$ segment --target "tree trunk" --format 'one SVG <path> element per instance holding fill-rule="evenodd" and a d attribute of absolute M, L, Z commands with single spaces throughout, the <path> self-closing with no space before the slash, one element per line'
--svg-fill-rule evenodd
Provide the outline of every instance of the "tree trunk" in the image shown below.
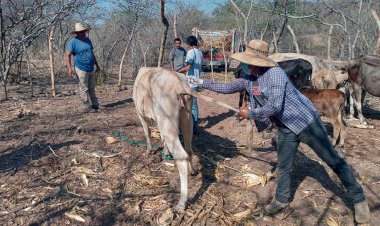
<path fill-rule="evenodd" d="M 123 64 L 129 49 L 130 45 L 131 42 L 134 34 L 134 29 L 133 29 L 126 46 L 122 56 L 121 61 L 119 67 L 119 77 L 118 84 L 119 90 L 121 90 L 122 80 L 122 72 Z"/>
<path fill-rule="evenodd" d="M 51 82 L 52 94 L 54 98 L 56 95 L 55 78 L 54 62 L 53 49 L 54 34 L 55 26 L 50 27 L 48 44 L 49 48 L 49 58 L 50 66 Z"/>
<path fill-rule="evenodd" d="M 329 63 L 329 70 L 333 69 L 332 68 L 331 59 L 331 38 L 333 29 L 333 25 L 331 25 L 329 31 L 328 35 L 327 56 Z"/>
<path fill-rule="evenodd" d="M 344 58 L 345 53 L 344 55 L 345 47 L 343 41 L 341 44 L 340 42 L 340 49 L 339 60 L 345 59 Z"/>
<path fill-rule="evenodd" d="M 277 42 L 277 38 L 275 32 L 273 32 L 273 39 L 270 46 L 269 53 L 270 54 L 277 53 L 278 51 Z"/>
<path fill-rule="evenodd" d="M 161 40 L 159 56 L 158 63 L 158 67 L 162 67 L 163 63 L 165 46 L 166 42 L 169 25 L 167 18 L 165 16 L 165 2 L 164 0 L 160 0 L 160 14 L 161 20 L 165 27 L 164 30 L 163 35 Z"/>
<path fill-rule="evenodd" d="M 296 50 L 296 53 L 299 54 L 300 54 L 300 51 L 296 37 L 293 31 L 293 30 L 290 25 L 287 25 L 287 27 L 291 34 L 293 38 L 293 42 L 295 46 Z"/>
<path fill-rule="evenodd" d="M 4 26 L 3 16 L 2 9 L 2 1 L 0 0 L 0 57 L 3 58 L 4 56 L 5 41 Z M 5 64 L 3 64 L 1 68 L 3 71 L 5 68 Z M 6 61 L 2 61 L 5 59 L 1 59 L 1 63 L 3 63 Z"/>
<path fill-rule="evenodd" d="M 248 18 L 244 18 L 244 35 L 243 39 L 245 44 L 248 44 L 247 40 L 248 32 Z"/>
<path fill-rule="evenodd" d="M 373 49 L 373 53 L 374 55 L 378 55 L 380 52 L 380 20 L 375 10 L 373 9 L 372 8 L 371 12 L 376 21 L 378 28 L 378 33 L 377 31 L 378 37 L 377 42 L 375 48 Z"/>
<path fill-rule="evenodd" d="M 244 35 L 243 40 L 245 45 L 247 44 L 248 28 L 248 21 L 250 14 L 251 13 L 254 1 L 252 0 L 250 2 L 250 6 L 248 11 L 245 15 L 235 2 L 234 0 L 230 0 L 230 1 L 237 11 L 240 13 L 244 20 Z"/>
<path fill-rule="evenodd" d="M 9 71 L 10 68 L 8 66 L 4 72 L 3 70 L 3 80 L 4 96 L 5 100 L 9 99 L 8 98 L 7 82 L 7 79 Z"/>
<path fill-rule="evenodd" d="M 288 21 L 287 12 L 288 12 L 287 8 L 288 0 L 286 0 L 284 4 L 284 13 L 285 15 L 283 20 L 281 26 L 277 27 L 275 34 L 276 39 L 274 40 L 277 42 L 272 44 L 275 46 L 276 52 L 278 52 L 278 47 L 277 47 L 280 40 L 283 34 L 283 32 L 286 26 Z"/>
<path fill-rule="evenodd" d="M 31 99 L 34 95 L 34 90 L 32 78 L 30 67 L 30 60 L 27 50 L 25 46 L 25 44 L 23 44 L 23 48 L 26 56 L 27 66 L 29 80 L 31 91 Z"/>
<path fill-rule="evenodd" d="M 122 71 L 124 60 L 127 54 L 128 50 L 133 38 L 135 31 L 138 19 L 138 12 L 136 12 L 136 14 L 134 22 L 131 33 L 129 37 L 128 41 L 122 56 L 119 67 L 119 75 L 118 84 L 119 90 L 121 90 L 122 80 Z"/>
<path fill-rule="evenodd" d="M 144 46 L 141 38 L 139 36 L 138 38 L 141 49 L 141 51 L 143 55 L 144 66 L 146 67 L 147 66 L 146 59 L 147 51 L 149 50 L 149 46 L 146 46 L 148 47 L 144 50 L 143 46 L 144 48 Z"/>
<path fill-rule="evenodd" d="M 177 38 L 177 24 L 176 15 L 174 15 L 173 21 L 173 25 L 174 37 Z"/>

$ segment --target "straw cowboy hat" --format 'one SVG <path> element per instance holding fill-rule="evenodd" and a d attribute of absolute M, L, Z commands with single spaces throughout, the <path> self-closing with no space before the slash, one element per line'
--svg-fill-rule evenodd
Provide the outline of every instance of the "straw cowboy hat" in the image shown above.
<path fill-rule="evenodd" d="M 253 39 L 246 46 L 246 51 L 242 52 L 235 53 L 230 57 L 246 64 L 251 65 L 262 67 L 275 67 L 279 65 L 274 61 L 269 58 L 268 59 L 269 45 L 265 41 Z"/>
<path fill-rule="evenodd" d="M 71 32 L 72 34 L 83 31 L 88 31 L 92 29 L 90 27 L 78 22 L 78 23 L 75 24 L 75 27 L 74 31 Z"/>

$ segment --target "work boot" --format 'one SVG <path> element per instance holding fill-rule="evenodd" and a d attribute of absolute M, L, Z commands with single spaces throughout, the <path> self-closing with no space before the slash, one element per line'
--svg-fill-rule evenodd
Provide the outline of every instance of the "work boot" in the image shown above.
<path fill-rule="evenodd" d="M 357 203 L 354 204 L 355 214 L 355 218 L 356 222 L 360 224 L 365 223 L 369 223 L 370 221 L 370 213 L 368 203 L 366 199 L 364 201 Z"/>
<path fill-rule="evenodd" d="M 269 204 L 265 206 L 265 213 L 269 215 L 272 215 L 279 212 L 279 211 L 283 209 L 289 205 L 289 203 L 283 203 L 279 202 L 275 199 L 273 199 L 273 201 Z"/>
<path fill-rule="evenodd" d="M 92 107 L 88 106 L 86 106 L 85 108 L 84 106 L 83 113 L 94 113 L 99 111 L 98 108 L 96 109 Z"/>

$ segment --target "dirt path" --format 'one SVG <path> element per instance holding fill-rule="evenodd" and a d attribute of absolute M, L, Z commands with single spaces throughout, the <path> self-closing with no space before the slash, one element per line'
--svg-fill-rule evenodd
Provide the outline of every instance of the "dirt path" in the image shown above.
<path fill-rule="evenodd" d="M 79 111 L 80 104 L 74 85 L 60 85 L 62 96 L 49 99 L 42 90 L 36 98 L 24 100 L 20 98 L 0 103 L 0 200 L 0 223 L 6 225 L 56 225 L 69 224 L 102 225 L 155 224 L 160 220 L 164 223 L 165 211 L 174 206 L 179 196 L 179 176 L 174 163 L 166 160 L 155 164 L 153 160 L 160 155 L 144 156 L 145 148 L 119 140 L 109 146 L 104 139 L 108 136 L 114 136 L 115 130 L 133 140 L 144 141 L 143 131 L 135 112 L 130 90 L 116 91 L 111 85 L 97 93 L 104 108 L 99 113 L 83 114 Z M 260 133 L 255 133 L 255 152 L 248 152 L 246 148 L 245 121 L 237 122 L 233 113 L 213 104 L 200 101 L 200 135 L 195 138 L 193 143 L 196 158 L 203 169 L 201 174 L 190 178 L 190 203 L 185 215 L 175 217 L 173 221 L 185 225 L 192 222 L 196 225 L 216 225 L 244 223 L 248 225 L 324 225 L 334 220 L 344 225 L 352 225 L 352 205 L 337 177 L 307 146 L 302 145 L 295 161 L 292 185 L 294 196 L 290 208 L 275 217 L 260 217 L 260 208 L 270 201 L 275 188 L 275 180 L 245 189 L 242 174 L 252 173 L 260 176 L 275 168 L 276 153 L 269 140 L 263 140 Z M 368 97 L 366 116 L 375 128 L 370 130 L 347 128 L 346 144 L 340 151 L 355 170 L 368 198 L 373 220 L 372 225 L 380 225 L 380 107 L 379 98 Z M 237 95 L 222 95 L 203 90 L 203 94 L 219 99 L 233 106 L 237 106 Z M 12 89 L 11 96 L 24 96 L 28 88 L 20 86 Z M 224 82 L 224 75 L 218 74 L 215 79 Z"/>

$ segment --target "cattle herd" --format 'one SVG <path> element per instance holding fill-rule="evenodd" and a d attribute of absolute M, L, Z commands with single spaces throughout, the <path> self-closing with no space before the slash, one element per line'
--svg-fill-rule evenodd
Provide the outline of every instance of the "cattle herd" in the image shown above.
<path fill-rule="evenodd" d="M 380 59 L 374 56 L 361 56 L 346 62 L 326 61 L 314 56 L 291 53 L 276 53 L 269 57 L 278 63 L 280 67 L 284 69 L 293 85 L 310 99 L 320 114 L 326 116 L 330 121 L 333 127 L 332 145 L 344 146 L 345 130 L 345 106 L 350 106 L 347 117 L 352 117 L 354 106 L 357 110 L 361 125 L 367 124 L 362 113 L 362 106 L 366 91 L 375 96 L 380 96 Z M 148 125 L 149 120 L 155 121 L 166 149 L 177 150 L 172 153 L 178 167 L 181 184 L 181 196 L 175 210 L 184 209 L 188 196 L 188 173 L 195 174 L 192 164 L 192 122 L 191 117 L 192 95 L 215 103 L 235 111 L 239 111 L 226 104 L 191 91 L 184 76 L 175 72 L 160 68 L 141 68 L 134 84 L 133 97 L 138 115 L 143 126 L 149 152 L 152 148 Z M 253 127 L 251 123 L 247 123 L 248 135 L 247 147 L 252 150 L 252 133 Z M 239 66 L 235 71 L 235 77 L 239 78 L 244 74 Z M 184 149 L 182 146 L 178 135 L 180 129 L 184 139 Z M 244 104 L 240 101 L 239 105 Z"/>

